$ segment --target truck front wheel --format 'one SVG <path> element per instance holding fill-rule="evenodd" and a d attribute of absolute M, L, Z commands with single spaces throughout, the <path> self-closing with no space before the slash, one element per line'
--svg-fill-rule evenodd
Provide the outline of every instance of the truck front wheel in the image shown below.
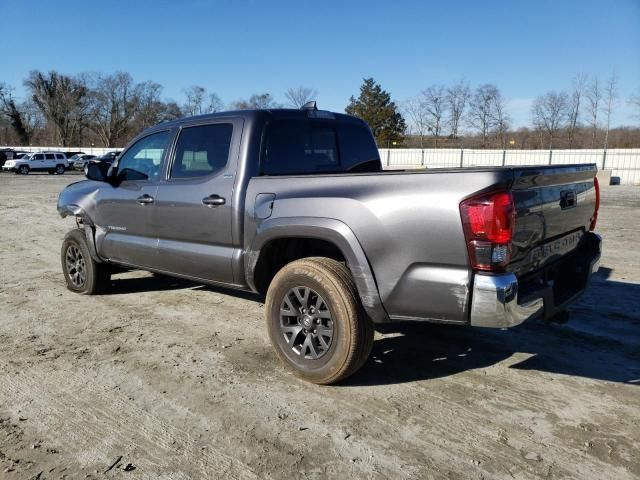
<path fill-rule="evenodd" d="M 312 257 L 291 262 L 278 272 L 269 286 L 265 306 L 267 327 L 271 341 L 279 358 L 289 370 L 299 377 L 317 384 L 331 384 L 341 381 L 356 372 L 366 361 L 373 345 L 374 331 L 371 321 L 364 312 L 360 303 L 355 284 L 347 267 L 332 259 L 321 257 Z"/>
<path fill-rule="evenodd" d="M 111 271 L 108 265 L 97 262 L 91 257 L 84 231 L 79 229 L 75 229 L 67 233 L 63 241 L 61 252 L 61 260 L 63 272 L 68 289 L 77 293 L 91 295 L 105 291 L 110 284 Z"/>

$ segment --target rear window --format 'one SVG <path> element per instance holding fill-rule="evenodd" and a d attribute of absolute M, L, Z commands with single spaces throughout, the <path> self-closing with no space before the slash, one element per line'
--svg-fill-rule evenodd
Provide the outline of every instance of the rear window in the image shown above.
<path fill-rule="evenodd" d="M 56 158 L 55 157 L 54 154 L 46 154 L 46 157 L 44 157 L 48 160 L 52 160 Z"/>
<path fill-rule="evenodd" d="M 171 173 L 171 178 L 191 178 L 208 176 L 220 171 L 226 166 L 228 160 L 233 130 L 233 125 L 229 123 L 218 123 L 184 128 L 180 133 L 176 146 L 175 157 Z"/>
<path fill-rule="evenodd" d="M 268 125 L 265 131 L 261 160 L 261 175 L 288 175 L 380 171 L 380 165 L 378 152 L 368 128 L 358 122 L 353 124 L 327 121 L 275 120 Z"/>

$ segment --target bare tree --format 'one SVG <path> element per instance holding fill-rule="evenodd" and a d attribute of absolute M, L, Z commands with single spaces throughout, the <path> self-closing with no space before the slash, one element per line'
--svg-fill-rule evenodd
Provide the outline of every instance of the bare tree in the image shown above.
<path fill-rule="evenodd" d="M 6 84 L 0 83 L 0 114 L 4 114 L 9 120 L 11 126 L 15 132 L 21 145 L 29 145 L 32 137 L 37 129 L 41 127 L 41 117 L 35 104 L 29 99 L 21 103 L 17 103 L 13 97 L 11 89 Z"/>
<path fill-rule="evenodd" d="M 639 120 L 640 120 L 640 89 L 638 89 L 638 93 L 631 95 L 627 101 L 628 104 L 634 109 L 635 109 L 634 117 Z"/>
<path fill-rule="evenodd" d="M 136 85 L 135 90 L 135 95 L 138 100 L 138 109 L 133 122 L 136 130 L 142 130 L 158 123 L 162 120 L 163 103 L 160 97 L 162 91 L 162 85 L 151 81 L 146 81 Z"/>
<path fill-rule="evenodd" d="M 603 96 L 602 88 L 597 77 L 594 77 L 591 83 L 589 84 L 586 95 L 587 101 L 587 112 L 592 135 L 591 144 L 592 148 L 596 146 L 597 134 L 599 126 L 599 116 L 602 106 L 601 104 Z"/>
<path fill-rule="evenodd" d="M 240 100 L 236 101 L 231 104 L 232 109 L 240 110 L 255 109 L 261 109 L 278 108 L 279 106 L 275 101 L 272 96 L 268 93 L 263 93 L 261 94 L 254 94 L 247 100 Z"/>
<path fill-rule="evenodd" d="M 470 126 L 478 131 L 482 138 L 482 148 L 486 147 L 488 138 L 495 126 L 494 98 L 499 94 L 499 89 L 494 85 L 490 84 L 486 84 L 481 86 L 477 87 L 470 101 L 469 110 L 467 119 Z"/>
<path fill-rule="evenodd" d="M 611 118 L 612 114 L 617 102 L 617 85 L 618 81 L 617 74 L 613 71 L 605 86 L 605 99 L 604 112 L 606 120 L 606 125 L 604 143 L 604 149 L 607 149 L 609 137 Z"/>
<path fill-rule="evenodd" d="M 206 113 L 213 113 L 222 111 L 224 109 L 224 105 L 222 101 L 219 96 L 215 93 L 209 93 L 209 101 L 206 109 Z"/>
<path fill-rule="evenodd" d="M 447 108 L 447 97 L 445 91 L 445 87 L 440 85 L 433 85 L 421 92 L 420 96 L 422 100 L 426 114 L 426 120 L 428 131 L 434 136 L 434 147 L 437 147 L 438 139 L 441 135 Z"/>
<path fill-rule="evenodd" d="M 404 112 L 405 116 L 409 118 L 410 125 L 419 137 L 419 144 L 420 148 L 424 148 L 424 137 L 429 128 L 428 121 L 428 113 L 423 98 L 420 96 L 413 97 L 405 101 L 402 109 Z"/>
<path fill-rule="evenodd" d="M 112 147 L 123 143 L 132 126 L 133 120 L 140 105 L 139 99 L 136 95 L 136 87 L 130 74 L 122 72 L 117 72 L 112 75 L 99 75 L 90 91 L 89 112 L 91 121 L 89 126 L 98 136 L 105 147 Z"/>
<path fill-rule="evenodd" d="M 587 74 L 583 73 L 579 73 L 573 80 L 573 90 L 571 94 L 569 109 L 568 130 L 569 149 L 573 146 L 574 139 L 576 131 L 579 125 L 582 100 L 586 90 L 588 78 Z"/>
<path fill-rule="evenodd" d="M 289 106 L 296 108 L 301 108 L 305 104 L 310 101 L 315 100 L 318 94 L 317 90 L 306 87 L 300 86 L 296 88 L 289 88 L 285 93 L 285 97 L 287 100 Z"/>
<path fill-rule="evenodd" d="M 199 115 L 221 111 L 223 108 L 223 104 L 219 96 L 215 93 L 207 94 L 207 90 L 201 86 L 192 86 L 183 90 L 186 100 L 181 109 L 186 116 L 192 116 Z"/>
<path fill-rule="evenodd" d="M 449 124 L 451 135 L 454 139 L 458 139 L 460 126 L 465 110 L 471 95 L 470 87 L 463 81 L 461 81 L 451 87 L 447 88 L 447 101 L 449 113 Z"/>
<path fill-rule="evenodd" d="M 532 112 L 533 122 L 535 126 L 546 132 L 548 136 L 548 147 L 553 149 L 553 142 L 559 131 L 564 125 L 567 120 L 569 112 L 569 100 L 566 92 L 555 92 L 551 91 L 535 99 L 532 108 Z"/>
<path fill-rule="evenodd" d="M 501 148 L 506 148 L 506 143 L 511 120 L 506 110 L 506 103 L 497 87 L 492 97 L 492 110 L 494 130 L 498 139 Z"/>
<path fill-rule="evenodd" d="M 635 118 L 639 119 L 640 121 L 640 89 L 637 94 L 634 94 L 629 97 L 628 102 L 635 110 L 635 115 L 634 113 Z"/>
<path fill-rule="evenodd" d="M 200 115 L 204 113 L 205 104 L 206 88 L 199 86 L 192 86 L 183 90 L 186 100 L 182 107 L 182 111 L 188 116 Z"/>
<path fill-rule="evenodd" d="M 86 121 L 86 108 L 88 93 L 86 85 L 75 77 L 59 74 L 55 71 L 51 71 L 47 74 L 37 71 L 32 71 L 25 82 L 25 86 L 29 92 L 34 102 L 46 118 L 56 126 L 59 140 L 63 146 L 68 146 L 79 142 L 82 127 Z"/>

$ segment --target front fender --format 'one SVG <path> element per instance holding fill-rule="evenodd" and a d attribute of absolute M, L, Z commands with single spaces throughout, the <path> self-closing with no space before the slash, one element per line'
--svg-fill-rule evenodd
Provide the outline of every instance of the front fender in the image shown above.
<path fill-rule="evenodd" d="M 83 216 L 84 219 L 89 221 L 92 219 L 96 204 L 96 200 L 101 184 L 100 182 L 90 181 L 87 180 L 73 183 L 69 185 L 61 191 L 58 197 L 57 208 L 58 212 L 63 218 L 70 215 L 77 216 Z"/>
<path fill-rule="evenodd" d="M 57 205 L 57 209 L 61 217 L 73 216 L 82 219 L 82 223 L 86 239 L 90 253 L 93 259 L 98 262 L 104 261 L 98 255 L 94 239 L 95 225 L 93 219 L 93 213 L 95 209 L 96 199 L 100 185 L 98 182 L 88 181 L 82 181 L 68 185 L 59 195 Z"/>
<path fill-rule="evenodd" d="M 282 217 L 265 220 L 258 227 L 253 241 L 245 256 L 245 270 L 247 274 L 247 284 L 255 290 L 254 272 L 261 250 L 268 242 L 280 238 L 294 237 L 301 238 L 315 238 L 331 242 L 341 251 L 353 276 L 363 307 L 372 320 L 377 323 L 388 322 L 389 318 L 382 304 L 375 279 L 366 256 L 355 235 L 349 227 L 341 221 L 327 218 L 305 217 Z"/>

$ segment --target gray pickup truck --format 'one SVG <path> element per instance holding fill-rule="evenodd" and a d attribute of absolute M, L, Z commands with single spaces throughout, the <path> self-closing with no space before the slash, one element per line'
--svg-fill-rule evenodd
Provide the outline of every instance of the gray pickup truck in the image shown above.
<path fill-rule="evenodd" d="M 62 216 L 76 216 L 78 228 L 68 233 L 62 244 L 61 259 L 67 287 L 76 293 L 95 294 L 108 287 L 113 269 L 141 269 L 265 295 L 266 328 L 280 360 L 299 377 L 320 384 L 336 383 L 357 371 L 367 359 L 373 343 L 374 325 L 404 320 L 502 328 L 516 325 L 530 318 L 564 320 L 567 305 L 585 290 L 590 275 L 598 268 L 602 240 L 594 232 L 600 200 L 595 165 L 583 165 L 384 171 L 370 130 L 362 120 L 350 116 L 318 110 L 313 105 L 299 110 L 261 110 L 218 113 L 160 124 L 142 133 L 127 146 L 114 165 L 90 164 L 87 180 L 69 185 L 59 194 L 58 209 Z"/>

